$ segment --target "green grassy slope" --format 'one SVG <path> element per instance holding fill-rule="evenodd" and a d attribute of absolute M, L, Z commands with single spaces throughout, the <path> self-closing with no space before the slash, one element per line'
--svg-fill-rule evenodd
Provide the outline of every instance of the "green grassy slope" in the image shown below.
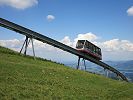
<path fill-rule="evenodd" d="M 96 75 L 82 71 L 69 68 L 59 64 L 54 63 L 49 61 L 45 61 L 37 59 L 36 61 L 32 59 L 34 58 L 21 56 L 17 53 L 8 49 L 1 47 L 0 48 L 0 100 L 6 100 L 31 99 L 31 100 L 35 99 L 52 100 L 50 99 L 57 100 L 63 99 L 70 100 L 78 100 L 76 99 L 83 100 L 133 100 L 133 84 L 125 82 L 118 81 L 106 78 L 102 76 Z"/>

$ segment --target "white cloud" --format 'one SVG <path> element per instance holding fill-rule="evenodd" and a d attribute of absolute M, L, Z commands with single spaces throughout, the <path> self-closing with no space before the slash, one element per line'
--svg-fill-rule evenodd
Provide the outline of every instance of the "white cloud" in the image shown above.
<path fill-rule="evenodd" d="M 55 18 L 55 16 L 51 15 L 47 15 L 47 17 L 46 17 L 48 21 L 53 21 Z"/>
<path fill-rule="evenodd" d="M 10 47 L 10 48 L 14 48 L 18 47 L 21 43 L 21 40 L 15 39 L 11 40 L 0 40 L 0 44 L 3 46 Z"/>
<path fill-rule="evenodd" d="M 65 36 L 61 41 L 62 43 L 68 45 L 68 46 L 72 46 L 72 43 L 69 37 L 67 36 Z"/>
<path fill-rule="evenodd" d="M 18 9 L 25 9 L 33 6 L 37 4 L 38 4 L 38 0 L 0 0 L 0 5 L 8 6 Z"/>
<path fill-rule="evenodd" d="M 80 40 L 86 40 L 93 41 L 97 39 L 98 37 L 94 34 L 90 32 L 88 33 L 82 34 L 78 34 L 77 38 L 74 39 L 75 41 Z"/>
<path fill-rule="evenodd" d="M 131 6 L 127 11 L 127 12 L 129 16 L 133 16 L 133 6 Z"/>
<path fill-rule="evenodd" d="M 101 46 L 101 48 L 105 51 L 109 51 L 113 52 L 122 51 L 126 52 L 129 51 L 133 51 L 133 43 L 127 40 L 114 39 L 107 41 L 106 41 L 102 43 L 101 42 L 99 46 Z"/>
<path fill-rule="evenodd" d="M 119 48 L 120 44 L 119 39 L 111 39 L 113 40 L 106 41 L 101 44 L 103 45 L 102 48 L 106 51 L 114 51 L 119 50 Z"/>

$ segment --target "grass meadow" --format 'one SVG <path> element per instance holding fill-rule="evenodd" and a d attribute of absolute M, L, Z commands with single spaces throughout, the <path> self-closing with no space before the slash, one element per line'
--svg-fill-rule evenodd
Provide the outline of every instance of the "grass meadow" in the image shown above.
<path fill-rule="evenodd" d="M 122 81 L 113 80 L 100 75 L 92 74 L 87 72 L 74 69 L 71 68 L 60 64 L 39 58 L 35 60 L 30 56 L 18 55 L 20 54 L 16 52 L 3 47 L 0 47 L 0 100 L 31 100 L 84 100 L 133 100 L 133 84 Z"/>

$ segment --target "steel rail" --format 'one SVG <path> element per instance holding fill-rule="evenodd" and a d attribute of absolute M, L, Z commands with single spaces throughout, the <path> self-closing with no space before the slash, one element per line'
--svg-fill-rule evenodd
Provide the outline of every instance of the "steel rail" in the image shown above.
<path fill-rule="evenodd" d="M 85 59 L 90 61 L 104 68 L 105 69 L 107 69 L 115 73 L 119 76 L 124 80 L 128 82 L 127 78 L 120 72 L 114 68 L 103 62 L 95 59 L 89 56 L 90 55 L 85 55 L 85 54 L 80 52 L 75 49 L 64 44 L 48 37 L 36 32 L 31 30 L 19 25 L 9 21 L 2 18 L 0 18 L 0 26 L 8 29 L 19 33 L 29 37 L 29 38 L 33 38 L 40 41 L 44 43 L 46 43 L 53 46 L 68 52 L 78 56 Z"/>

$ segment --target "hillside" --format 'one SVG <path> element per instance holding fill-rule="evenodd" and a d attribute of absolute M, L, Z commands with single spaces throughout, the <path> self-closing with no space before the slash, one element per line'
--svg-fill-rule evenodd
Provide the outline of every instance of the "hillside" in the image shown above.
<path fill-rule="evenodd" d="M 133 60 L 130 60 L 126 61 L 102 61 L 113 67 L 122 73 L 127 77 L 130 82 L 133 82 Z M 87 71 L 89 71 L 95 73 L 101 74 L 107 76 L 105 74 L 105 70 L 102 70 L 104 69 L 100 66 L 95 64 L 88 61 L 86 63 Z M 66 63 L 65 64 L 65 65 L 70 66 L 74 68 L 76 68 L 74 67 L 78 64 L 75 62 L 68 62 Z M 117 78 L 116 74 L 112 73 L 108 73 L 108 77 L 113 78 L 117 79 L 115 78 Z M 84 67 L 81 68 L 84 69 Z"/>
<path fill-rule="evenodd" d="M 52 100 L 50 99 L 57 100 L 62 100 L 60 99 L 71 100 L 76 99 L 83 100 L 133 100 L 133 84 L 121 81 L 118 81 L 106 78 L 102 76 L 93 74 L 78 70 L 73 69 L 60 64 L 37 58 L 36 60 L 33 60 L 33 58 L 29 56 L 26 57 L 6 48 L 0 47 L 0 100 L 8 100 L 29 99 L 34 100 L 32 99 Z"/>

